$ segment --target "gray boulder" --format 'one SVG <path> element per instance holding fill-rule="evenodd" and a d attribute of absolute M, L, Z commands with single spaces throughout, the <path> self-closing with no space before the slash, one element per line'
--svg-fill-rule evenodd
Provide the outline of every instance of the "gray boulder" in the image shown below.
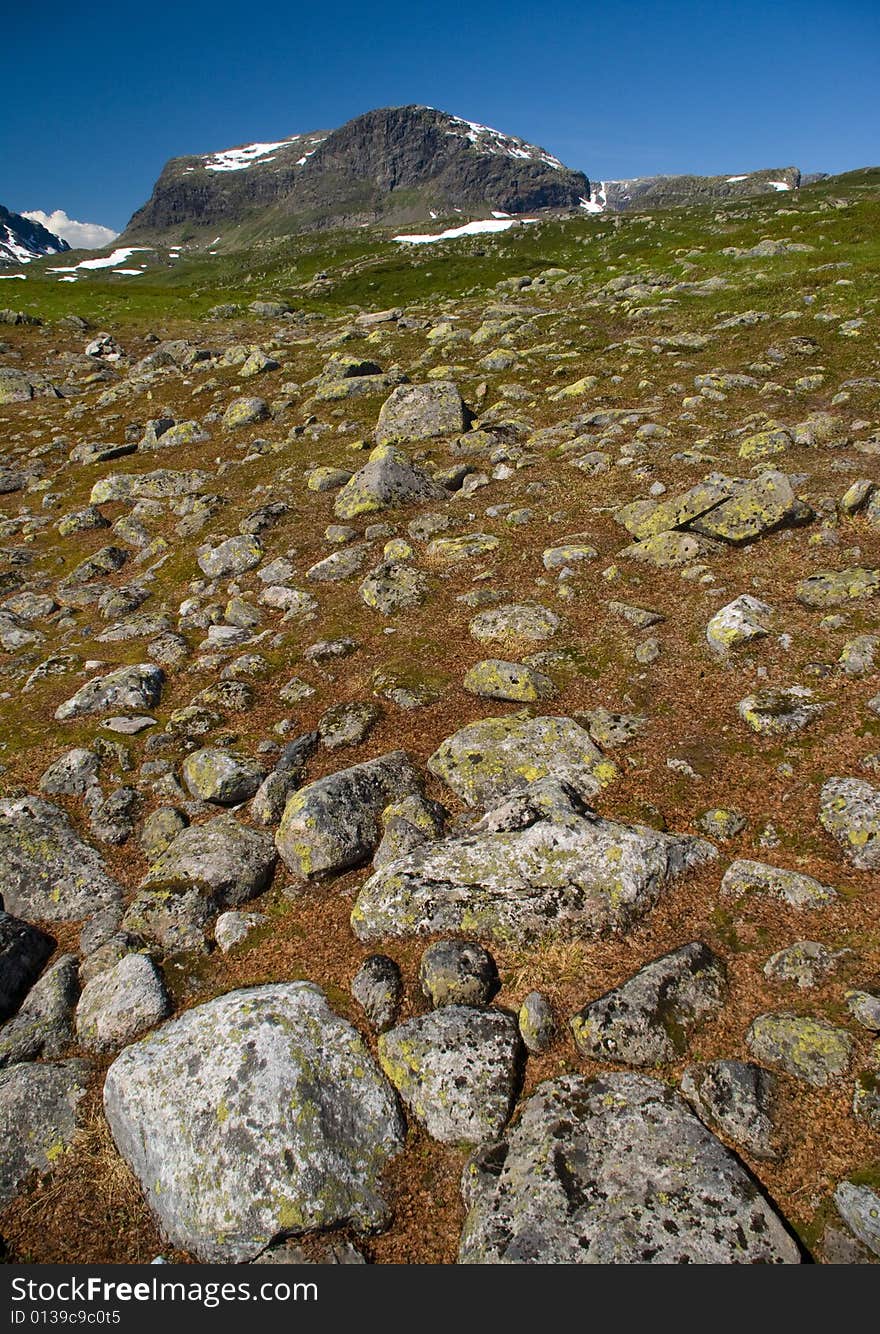
<path fill-rule="evenodd" d="M 213 917 L 226 908 L 238 906 L 267 889 L 275 867 L 276 854 L 271 835 L 247 828 L 226 814 L 206 823 L 184 829 L 150 867 L 123 919 L 125 929 L 158 942 L 170 949 L 205 948 L 205 930 Z"/>
<path fill-rule="evenodd" d="M 40 1057 L 54 1059 L 61 1055 L 72 1039 L 73 1013 L 79 991 L 77 955 L 67 954 L 60 957 L 31 988 L 16 1015 L 0 1028 L 0 1067 Z"/>
<path fill-rule="evenodd" d="M 675 1060 L 686 1051 L 691 1032 L 702 1022 L 719 1013 L 727 994 L 726 970 L 721 960 L 703 943 L 693 942 L 651 962 L 620 986 L 585 1007 L 569 1021 L 578 1051 L 591 1059 L 643 1066 L 666 1064 Z"/>
<path fill-rule="evenodd" d="M 435 1008 L 447 1005 L 483 1006 L 487 1004 L 500 986 L 497 967 L 490 953 L 475 942 L 452 939 L 436 941 L 423 952 L 419 968 L 419 981 L 423 993 Z"/>
<path fill-rule="evenodd" d="M 568 783 L 584 798 L 593 797 L 616 772 L 614 765 L 605 760 L 585 729 L 567 717 L 527 717 L 517 714 L 483 719 L 464 727 L 445 740 L 428 760 L 428 768 L 470 806 L 491 807 L 509 795 L 547 777 Z"/>
<path fill-rule="evenodd" d="M 837 1187 L 834 1193 L 834 1201 L 841 1216 L 861 1242 L 869 1248 L 875 1256 L 880 1256 L 880 1195 L 868 1186 L 854 1184 L 848 1181 L 843 1181 Z"/>
<path fill-rule="evenodd" d="M 259 538 L 254 535 L 249 534 L 232 537 L 214 547 L 201 547 L 197 554 L 197 560 L 201 571 L 210 578 L 220 578 L 241 575 L 256 567 L 263 558 L 263 548 Z"/>
<path fill-rule="evenodd" d="M 515 1018 L 501 1011 L 450 1005 L 408 1021 L 378 1037 L 379 1062 L 412 1113 L 433 1138 L 445 1143 L 482 1144 L 497 1138 L 509 1118 L 520 1083 L 523 1051 Z"/>
<path fill-rule="evenodd" d="M 754 1158 L 772 1160 L 779 1157 L 774 1119 L 777 1082 L 770 1072 L 757 1065 L 734 1060 L 717 1060 L 687 1067 L 682 1076 L 681 1090 L 702 1120 L 720 1131 Z"/>
<path fill-rule="evenodd" d="M 334 513 L 339 519 L 348 520 L 392 506 L 445 498 L 446 492 L 424 469 L 414 464 L 404 452 L 389 444 L 381 444 L 371 452 L 368 462 L 352 476 L 339 492 L 334 503 Z"/>
<path fill-rule="evenodd" d="M 450 381 L 436 381 L 429 384 L 399 385 L 381 407 L 375 436 L 382 443 L 395 443 L 426 440 L 434 437 L 460 435 L 468 426 L 468 415 L 457 386 Z"/>
<path fill-rule="evenodd" d="M 39 798 L 29 797 L 0 800 L 0 883 L 7 909 L 28 918 L 50 921 L 78 921 L 121 902 L 122 888 L 108 873 L 99 852 L 78 838 L 64 813 L 56 806 Z"/>
<path fill-rule="evenodd" d="M 846 1030 L 835 1026 L 823 1019 L 783 1012 L 760 1014 L 753 1022 L 746 1035 L 746 1047 L 758 1061 L 780 1068 L 788 1074 L 818 1088 L 825 1087 L 829 1082 L 846 1072 L 850 1064 L 853 1042 Z"/>
<path fill-rule="evenodd" d="M 54 950 L 55 942 L 50 936 L 29 923 L 0 910 L 0 1019 L 5 1019 L 14 1013 L 37 979 L 44 964 Z"/>
<path fill-rule="evenodd" d="M 532 991 L 525 996 L 518 1013 L 518 1023 L 521 1036 L 526 1047 L 531 1054 L 542 1054 L 550 1047 L 556 1034 L 556 1020 L 549 1000 L 541 991 Z"/>
<path fill-rule="evenodd" d="M 47 1172 L 70 1143 L 81 1122 L 80 1104 L 86 1090 L 90 1067 L 84 1060 L 70 1060 L 64 1062 L 40 1064 L 28 1063 L 15 1065 L 0 1072 L 0 1206 L 4 1206 L 16 1197 L 19 1188 L 32 1171 Z"/>
<path fill-rule="evenodd" d="M 777 898 L 795 908 L 817 908 L 827 905 L 837 897 L 837 890 L 805 874 L 745 859 L 741 859 L 730 864 L 721 881 L 721 895 L 733 897 L 751 893 L 764 894 Z"/>
<path fill-rule="evenodd" d="M 171 1004 L 161 975 L 150 956 L 138 953 L 128 953 L 115 965 L 92 978 L 85 986 L 76 1009 L 76 1033 L 82 1046 L 95 1051 L 111 1050 L 122 1046 L 140 1036 L 170 1014 Z"/>
<path fill-rule="evenodd" d="M 872 870 L 880 867 L 880 791 L 864 780 L 853 778 L 831 777 L 824 783 L 820 795 L 819 817 L 822 825 L 842 847 L 847 858 L 858 868 Z"/>
<path fill-rule="evenodd" d="M 403 995 L 403 984 L 400 970 L 395 961 L 386 955 L 376 954 L 368 957 L 361 966 L 352 981 L 351 991 L 354 998 L 362 1008 L 370 1026 L 376 1032 L 381 1032 L 391 1027 L 395 1020 Z"/>
<path fill-rule="evenodd" d="M 138 1178 L 168 1240 L 206 1263 L 234 1263 L 254 1258 L 276 1236 L 349 1225 L 366 1231 L 386 1224 L 390 1213 L 381 1193 L 381 1170 L 403 1147 L 405 1128 L 394 1095 L 356 1030 L 332 1011 L 321 989 L 307 982 L 293 982 L 235 991 L 194 1008 L 120 1054 L 108 1072 L 104 1090 L 105 1112 L 118 1148 Z"/>
<path fill-rule="evenodd" d="M 540 1084 L 503 1143 L 482 1150 L 465 1168 L 462 1186 L 467 1212 L 459 1253 L 459 1263 L 542 1264 L 800 1263 L 798 1246 L 752 1176 L 670 1088 L 638 1074 L 613 1073 L 590 1081 L 574 1074 Z"/>
<path fill-rule="evenodd" d="M 185 758 L 182 768 L 184 782 L 192 796 L 200 800 L 224 806 L 236 806 L 254 796 L 265 778 L 265 772 L 258 764 L 221 749 L 206 747 L 193 752 Z"/>
<path fill-rule="evenodd" d="M 276 846 L 282 859 L 291 871 L 303 878 L 347 870 L 368 859 L 377 847 L 381 837 L 381 813 L 389 803 L 421 790 L 421 778 L 404 751 L 394 751 L 380 757 L 334 773 L 300 789 L 289 799 L 276 836 Z"/>
<path fill-rule="evenodd" d="M 99 764 L 99 756 L 92 751 L 84 748 L 74 748 L 54 761 L 42 774 L 40 780 L 40 790 L 47 795 L 83 796 L 96 786 Z"/>
<path fill-rule="evenodd" d="M 55 719 L 61 721 L 119 709 L 139 711 L 148 710 L 159 703 L 164 677 L 162 669 L 154 664 L 147 663 L 119 668 L 103 676 L 97 677 L 87 683 L 55 710 Z"/>
<path fill-rule="evenodd" d="M 361 940 L 455 932 L 502 942 L 528 943 L 549 933 L 562 938 L 588 937 L 626 927 L 646 914 L 671 882 L 717 855 L 712 845 L 694 837 L 662 833 L 646 826 L 630 826 L 602 818 L 579 802 L 575 794 L 550 780 L 515 796 L 482 820 L 473 833 L 422 846 L 383 866 L 362 886 L 352 914 L 352 927 Z"/>

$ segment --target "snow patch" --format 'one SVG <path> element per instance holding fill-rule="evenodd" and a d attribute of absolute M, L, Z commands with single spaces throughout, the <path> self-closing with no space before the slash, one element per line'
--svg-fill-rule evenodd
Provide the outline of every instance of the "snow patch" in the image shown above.
<path fill-rule="evenodd" d="M 792 190 L 792 187 L 790 183 L 783 181 L 769 180 L 768 184 L 774 188 L 778 192 L 787 192 Z"/>
<path fill-rule="evenodd" d="M 204 155 L 202 159 L 207 170 L 215 172 L 227 172 L 243 170 L 257 163 L 274 160 L 270 155 L 282 148 L 300 139 L 301 135 L 295 135 L 285 140 L 268 143 L 255 143 L 210 154 Z"/>
<path fill-rule="evenodd" d="M 564 170 L 564 165 L 561 161 L 537 146 L 531 145 L 516 136 L 508 135 L 491 127 L 457 117 L 451 117 L 452 122 L 457 126 L 465 127 L 463 131 L 448 129 L 447 134 L 466 137 L 479 152 L 492 155 L 506 155 L 510 157 L 538 162 L 558 170 Z"/>
<path fill-rule="evenodd" d="M 152 251 L 152 247 L 145 247 L 127 247 L 116 249 L 109 255 L 83 261 L 72 266 L 49 268 L 47 272 L 56 274 L 75 275 L 80 271 L 90 271 L 110 268 L 116 272 L 139 274 L 143 270 L 125 270 L 117 267 L 124 264 L 134 253 Z M 69 276 L 58 281 L 76 281 L 76 277 Z"/>
<path fill-rule="evenodd" d="M 27 275 L 18 273 L 14 274 L 0 274 L 0 279 L 15 279 L 26 280 Z"/>
<path fill-rule="evenodd" d="M 736 175 L 726 178 L 726 183 L 735 183 L 740 182 L 748 178 L 748 174 L 741 175 Z"/>
<path fill-rule="evenodd" d="M 467 236 L 503 232 L 518 224 L 514 219 L 505 220 L 495 219 L 473 221 L 458 227 L 448 229 L 438 234 L 407 234 L 395 236 L 393 241 L 410 244 L 427 244 Z M 524 223 L 536 223 L 538 219 L 525 218 L 518 220 Z"/>

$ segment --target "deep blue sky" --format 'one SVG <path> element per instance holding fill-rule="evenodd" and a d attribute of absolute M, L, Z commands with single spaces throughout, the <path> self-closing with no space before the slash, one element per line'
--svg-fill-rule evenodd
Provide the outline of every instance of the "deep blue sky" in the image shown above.
<path fill-rule="evenodd" d="M 643 0 L 639 3 L 585 0 L 536 6 L 507 3 L 332 2 L 185 0 L 181 3 L 97 6 L 43 0 L 9 7 L 0 36 L 0 202 L 16 210 L 64 208 L 71 217 L 121 228 L 145 198 L 167 157 L 335 126 L 370 108 L 420 101 L 535 141 L 594 178 L 669 172 L 732 172 L 793 164 L 807 170 L 839 171 L 880 162 L 880 0 Z"/>

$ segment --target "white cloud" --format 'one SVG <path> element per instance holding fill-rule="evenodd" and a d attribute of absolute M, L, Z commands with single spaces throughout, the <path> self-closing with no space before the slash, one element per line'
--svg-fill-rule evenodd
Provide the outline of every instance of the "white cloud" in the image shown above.
<path fill-rule="evenodd" d="M 40 210 L 23 212 L 24 217 L 41 224 L 54 234 L 65 240 L 75 249 L 101 249 L 114 241 L 119 233 L 107 227 L 91 223 L 83 223 L 69 218 L 63 210 L 56 210 L 50 214 Z"/>

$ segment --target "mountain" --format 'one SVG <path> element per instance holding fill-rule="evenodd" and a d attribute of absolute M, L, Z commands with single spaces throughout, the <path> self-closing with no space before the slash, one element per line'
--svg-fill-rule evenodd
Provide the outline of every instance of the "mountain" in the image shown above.
<path fill-rule="evenodd" d="M 593 182 L 588 208 L 593 212 L 622 212 L 632 210 L 686 205 L 748 197 L 763 193 L 786 192 L 798 189 L 802 183 L 800 171 L 793 166 L 724 176 L 664 175 Z M 823 178 L 820 172 L 809 179 L 814 180 Z"/>
<path fill-rule="evenodd" d="M 206 238 L 210 232 L 236 226 L 240 238 L 376 223 L 400 225 L 456 213 L 487 216 L 495 210 L 518 215 L 537 209 L 578 207 L 589 195 L 589 181 L 583 173 L 572 171 L 546 151 L 519 138 L 421 105 L 373 110 L 332 131 L 318 131 L 198 156 L 173 158 L 163 170 L 147 203 L 132 217 L 123 240 L 182 240 Z"/>
<path fill-rule="evenodd" d="M 68 243 L 38 222 L 0 206 L 0 266 L 15 264 L 25 264 L 37 258 L 70 250 Z"/>

